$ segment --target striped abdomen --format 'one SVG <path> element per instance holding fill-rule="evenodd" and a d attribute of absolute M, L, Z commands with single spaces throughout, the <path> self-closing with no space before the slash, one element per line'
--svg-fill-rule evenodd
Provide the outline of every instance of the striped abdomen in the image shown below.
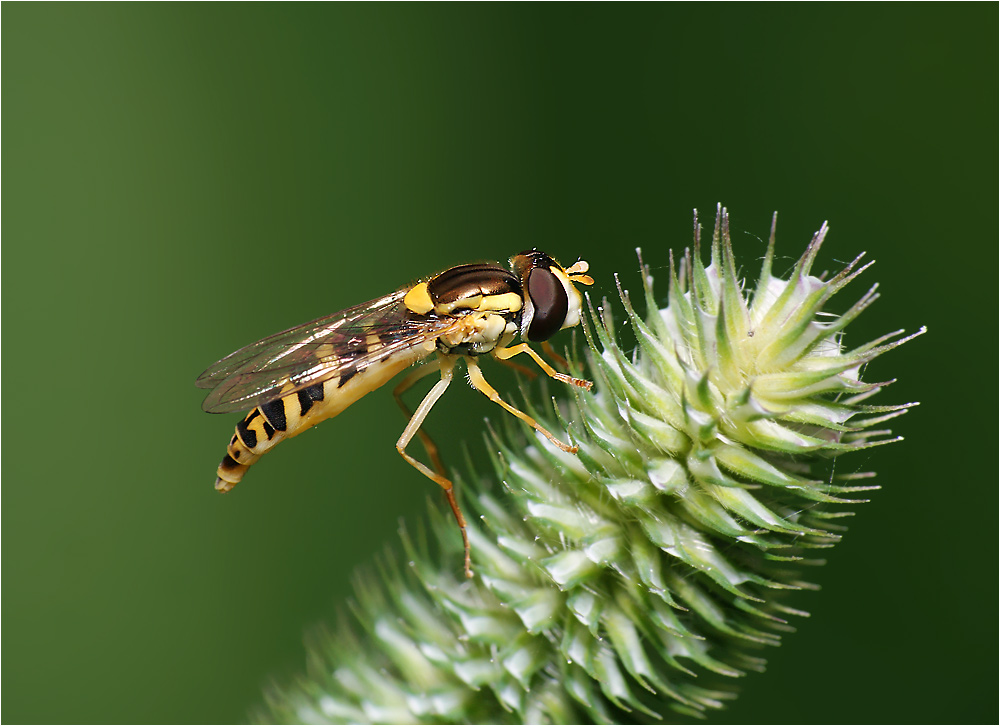
<path fill-rule="evenodd" d="M 299 434 L 324 420 L 335 416 L 366 394 L 378 388 L 399 372 L 430 353 L 427 348 L 419 347 L 375 363 L 361 371 L 346 369 L 340 375 L 256 407 L 238 424 L 227 448 L 227 453 L 218 467 L 215 488 L 226 493 L 241 480 L 247 469 L 265 453 L 281 441 Z"/>

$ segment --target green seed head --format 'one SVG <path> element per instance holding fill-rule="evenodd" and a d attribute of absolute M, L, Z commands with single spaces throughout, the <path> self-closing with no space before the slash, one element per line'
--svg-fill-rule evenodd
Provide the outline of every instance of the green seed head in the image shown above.
<path fill-rule="evenodd" d="M 493 476 L 474 474 L 458 484 L 468 507 L 481 515 L 469 528 L 477 579 L 465 583 L 455 529 L 437 507 L 432 507 L 433 538 L 404 535 L 406 558 L 385 557 L 380 585 L 371 577 L 359 577 L 355 611 L 363 633 L 344 623 L 312 648 L 312 673 L 296 685 L 271 691 L 268 718 L 291 721 L 434 722 L 611 722 L 662 717 L 665 708 L 701 716 L 735 696 L 734 678 L 763 668 L 761 646 L 777 645 L 801 611 L 785 605 L 787 591 L 814 588 L 802 574 L 844 531 L 840 523 L 872 474 L 836 465 L 840 454 L 896 440 L 880 424 L 911 406 L 872 406 L 865 401 L 884 385 L 860 380 L 865 363 L 907 340 L 897 332 L 853 349 L 844 344 L 844 327 L 877 298 L 874 286 L 840 315 L 823 310 L 832 297 L 866 269 L 858 258 L 829 279 L 811 270 L 828 228 L 822 226 L 785 280 L 774 275 L 774 226 L 758 281 L 749 292 L 739 278 L 725 209 L 718 210 L 708 267 L 702 263 L 697 222 L 694 251 L 670 262 L 666 307 L 658 306 L 649 267 L 641 266 L 646 315 L 640 318 L 621 286 L 618 293 L 638 345 L 628 354 L 617 341 L 609 303 L 590 307 L 586 369 L 579 372 L 597 381 L 594 393 L 563 393 L 553 408 L 538 394 L 527 394 L 525 409 L 551 431 L 563 430 L 580 449 L 575 456 L 507 421 L 489 435 Z"/>

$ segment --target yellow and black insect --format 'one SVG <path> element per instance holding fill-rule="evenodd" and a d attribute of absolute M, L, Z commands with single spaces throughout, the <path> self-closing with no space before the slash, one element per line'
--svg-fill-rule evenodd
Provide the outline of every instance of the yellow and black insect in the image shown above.
<path fill-rule="evenodd" d="M 576 448 L 560 441 L 525 413 L 506 403 L 482 375 L 477 357 L 487 354 L 502 362 L 522 353 L 528 354 L 546 374 L 562 382 L 589 389 L 591 382 L 556 372 L 527 342 L 542 342 L 550 356 L 557 357 L 546 341 L 558 331 L 580 322 L 582 302 L 574 283 L 592 285 L 587 262 L 579 261 L 567 269 L 544 253 L 533 249 L 510 258 L 510 271 L 496 264 L 480 263 L 455 266 L 429 279 L 371 301 L 264 338 L 223 358 L 200 375 L 195 385 L 210 390 L 202 406 L 210 414 L 253 410 L 239 423 L 217 472 L 216 490 L 227 492 L 241 480 L 248 468 L 276 444 L 334 416 L 411 365 L 437 352 L 436 359 L 405 376 L 393 392 L 409 421 L 395 447 L 407 462 L 443 488 L 461 531 L 465 549 L 465 574 L 472 577 L 466 524 L 435 445 L 420 427 L 432 407 L 450 385 L 458 359 L 465 360 L 471 385 L 499 405 L 537 430 L 564 451 L 575 453 Z M 400 395 L 421 378 L 438 371 L 441 376 L 411 416 Z M 405 450 L 415 434 L 419 435 L 435 470 L 414 458 Z M 525 342 L 510 346 L 517 333 Z"/>

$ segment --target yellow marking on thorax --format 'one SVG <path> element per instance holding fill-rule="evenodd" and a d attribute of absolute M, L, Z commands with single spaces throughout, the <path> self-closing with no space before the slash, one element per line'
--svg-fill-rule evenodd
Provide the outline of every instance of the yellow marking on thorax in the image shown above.
<path fill-rule="evenodd" d="M 434 306 L 429 294 L 426 282 L 422 282 L 412 288 L 405 296 L 403 301 L 405 306 L 413 312 L 421 315 L 425 315 L 433 310 Z"/>
<path fill-rule="evenodd" d="M 516 312 L 520 310 L 523 304 L 521 296 L 513 292 L 486 296 L 478 295 L 464 297 L 449 303 L 436 305 L 433 310 L 440 315 L 450 315 L 457 309 L 464 309 L 476 312 L 490 312 L 507 311 Z"/>
<path fill-rule="evenodd" d="M 516 293 L 511 292 L 487 296 L 477 295 L 461 298 L 452 302 L 435 305 L 432 300 L 429 293 L 427 283 L 420 283 L 412 288 L 404 298 L 404 305 L 414 313 L 425 315 L 432 311 L 440 315 L 450 315 L 457 309 L 467 309 L 471 311 L 486 312 L 507 311 L 516 312 L 522 309 L 523 303 L 522 297 Z"/>
<path fill-rule="evenodd" d="M 482 299 L 481 295 L 471 296 L 458 299 L 449 303 L 439 303 L 434 308 L 435 312 L 440 315 L 449 315 L 459 308 L 470 310 L 476 310 Z"/>
<path fill-rule="evenodd" d="M 476 309 L 480 311 L 507 311 L 516 312 L 522 309 L 523 304 L 523 300 L 521 296 L 512 292 L 501 294 L 484 296 Z"/>

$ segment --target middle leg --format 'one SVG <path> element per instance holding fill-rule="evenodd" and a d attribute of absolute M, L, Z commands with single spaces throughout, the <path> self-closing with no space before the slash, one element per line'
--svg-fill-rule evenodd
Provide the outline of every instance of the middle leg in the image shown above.
<path fill-rule="evenodd" d="M 454 495 L 453 483 L 442 473 L 435 472 L 406 452 L 406 448 L 417 433 L 430 410 L 447 389 L 453 378 L 453 374 L 456 358 L 441 357 L 439 365 L 442 379 L 436 383 L 420 403 L 396 444 L 397 451 L 408 463 L 444 489 L 445 494 L 460 529 L 464 547 L 465 556 L 464 561 L 465 574 L 468 579 L 473 576 L 471 568 L 471 550 L 467 532 L 467 524 Z"/>
<path fill-rule="evenodd" d="M 441 362 L 439 358 L 432 362 L 421 366 L 410 372 L 393 390 L 393 396 L 408 421 L 412 418 L 413 414 L 408 408 L 402 398 L 402 394 L 419 381 L 431 374 L 441 370 Z M 440 456 L 438 448 L 429 435 L 422 428 L 418 428 L 416 432 L 434 468 L 442 477 L 446 477 L 446 471 Z"/>

